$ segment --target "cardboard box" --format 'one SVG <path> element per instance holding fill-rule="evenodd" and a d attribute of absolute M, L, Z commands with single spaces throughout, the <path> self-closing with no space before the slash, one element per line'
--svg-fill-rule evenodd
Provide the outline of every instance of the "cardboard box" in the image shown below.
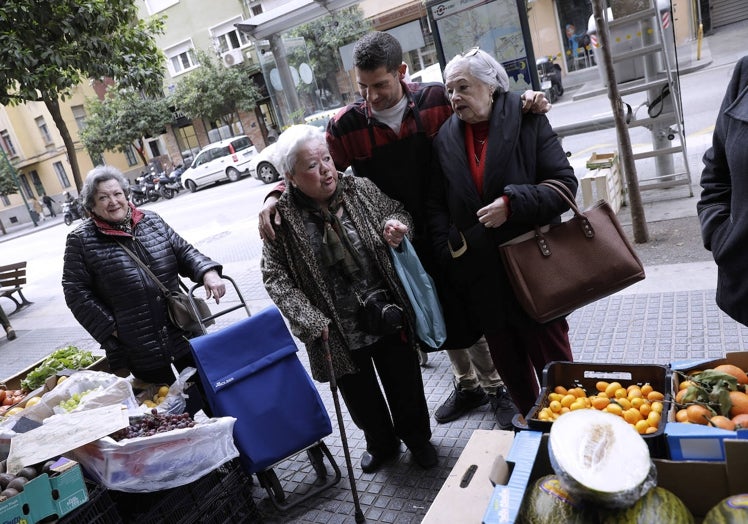
<path fill-rule="evenodd" d="M 13 389 L 14 390 L 21 389 L 21 381 L 32 371 L 42 364 L 48 357 L 48 355 L 14 375 L 0 380 L 0 384 L 4 384 L 7 390 Z M 108 363 L 105 356 L 99 356 L 94 354 L 95 359 L 94 363 L 83 369 L 87 369 L 97 371 L 108 371 Z M 71 374 L 75 370 L 69 370 Z M 56 375 L 60 375 L 59 371 Z"/>
<path fill-rule="evenodd" d="M 748 492 L 748 475 L 744 474 L 748 466 L 748 440 L 725 440 L 726 462 L 676 461 L 661 459 L 652 459 L 657 469 L 658 485 L 671 491 L 681 499 L 698 521 L 716 504 L 728 496 Z M 516 522 L 524 495 L 528 487 L 540 477 L 553 473 L 548 455 L 547 443 L 548 435 L 539 432 L 525 431 L 517 434 L 507 459 L 509 468 L 512 472 L 506 485 L 496 485 L 483 519 L 483 524 L 512 524 Z"/>
<path fill-rule="evenodd" d="M 515 420 L 515 425 L 520 429 L 529 429 L 546 433 L 550 431 L 553 422 L 540 420 L 536 418 L 542 408 L 549 405 L 548 394 L 553 392 L 556 386 L 563 386 L 567 389 L 578 386 L 583 388 L 589 395 L 597 392 L 595 385 L 598 381 L 619 382 L 624 387 L 634 384 L 641 385 L 648 383 L 657 391 L 662 392 L 665 396 L 663 413 L 667 413 L 670 405 L 672 381 L 670 371 L 667 367 L 659 365 L 631 364 L 609 364 L 570 362 L 550 362 L 543 370 L 541 391 L 535 405 L 525 417 L 524 424 L 519 420 Z M 665 424 L 661 422 L 656 433 L 642 436 L 647 443 L 653 457 L 668 458 L 665 440 Z"/>
<path fill-rule="evenodd" d="M 725 461 L 726 457 L 724 443 L 726 439 L 748 439 L 748 430 L 729 431 L 705 425 L 674 423 L 674 413 L 671 413 L 670 419 L 665 428 L 665 435 L 669 452 L 669 458 L 674 460 Z M 673 392 L 677 392 L 681 381 L 691 372 L 701 370 L 713 368 L 722 364 L 732 364 L 744 369 L 748 369 L 748 352 L 730 352 L 724 358 L 707 360 L 676 362 L 671 364 L 673 388 Z"/>
<path fill-rule="evenodd" d="M 422 521 L 422 524 L 453 524 L 457 522 L 479 522 L 491 497 L 495 482 L 505 483 L 509 471 L 504 467 L 507 463 L 506 458 L 514 440 L 514 433 L 509 431 L 493 430 L 475 430 Z M 498 467 L 493 467 L 498 457 L 502 457 Z"/>
<path fill-rule="evenodd" d="M 61 517 L 88 501 L 88 492 L 85 485 L 80 467 L 76 462 L 63 458 L 58 461 L 57 472 L 53 467 L 51 476 L 44 472 L 24 486 L 24 491 L 0 504 L 0 522 L 20 523 L 33 524 L 54 515 Z"/>

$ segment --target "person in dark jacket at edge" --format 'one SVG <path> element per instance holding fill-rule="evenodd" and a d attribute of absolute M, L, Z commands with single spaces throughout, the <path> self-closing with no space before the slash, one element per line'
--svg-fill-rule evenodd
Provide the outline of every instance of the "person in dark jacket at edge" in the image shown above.
<path fill-rule="evenodd" d="M 157 214 L 148 210 L 140 210 L 128 201 L 129 183 L 120 171 L 110 166 L 98 166 L 88 173 L 81 192 L 81 201 L 91 217 L 67 235 L 63 266 L 62 283 L 66 303 L 76 319 L 105 350 L 110 370 L 123 377 L 128 373 L 145 382 L 157 384 L 172 384 L 175 379 L 171 364 L 180 372 L 187 367 L 196 367 L 188 340 L 193 335 L 174 326 L 169 319 L 167 304 L 162 292 L 153 280 L 121 246 L 126 246 L 142 260 L 168 289 L 178 291 L 180 275 L 204 284 L 207 298 L 214 297 L 216 304 L 225 293 L 225 285 L 221 277 L 222 266 L 201 253 L 181 237 Z"/>
<path fill-rule="evenodd" d="M 448 339 L 444 346 L 450 359 L 454 378 L 454 389 L 449 397 L 434 413 L 437 423 L 446 423 L 457 419 L 472 410 L 490 402 L 499 428 L 512 429 L 511 417 L 517 412 L 493 364 L 486 343 L 479 332 L 463 331 L 462 312 L 449 301 L 451 292 L 435 273 L 431 244 L 427 238 L 424 205 L 427 188 L 432 178 L 431 159 L 432 141 L 442 123 L 452 114 L 443 83 L 405 83 L 406 66 L 402 61 L 402 47 L 395 37 L 383 32 L 372 32 L 361 38 L 354 46 L 353 57 L 361 99 L 345 107 L 328 123 L 327 141 L 337 169 L 344 172 L 350 166 L 355 175 L 368 178 L 388 196 L 401 202 L 412 217 L 415 227 L 413 244 L 423 265 L 435 280 L 447 321 Z M 269 196 L 259 218 L 261 236 L 265 239 L 274 239 L 272 220 L 280 224 L 281 216 L 274 211 L 278 195 L 285 187 L 279 184 L 275 193 Z M 523 96 L 523 110 L 545 114 L 551 105 L 540 92 L 527 91 Z"/>
<path fill-rule="evenodd" d="M 539 185 L 546 180 L 555 180 L 566 186 L 572 196 L 576 194 L 578 181 L 550 123 L 544 115 L 523 115 L 520 96 L 508 91 L 509 79 L 505 70 L 488 52 L 475 48 L 463 54 L 458 54 L 445 67 L 446 88 L 455 113 L 441 127 L 434 141 L 435 172 L 426 203 L 427 221 L 438 260 L 450 280 L 456 301 L 462 303 L 472 323 L 485 335 L 493 361 L 516 405 L 525 414 L 531 410 L 539 394 L 539 384 L 545 365 L 554 360 L 573 361 L 565 316 L 540 325 L 526 314 L 517 300 L 503 266 L 499 251 L 499 245 L 544 224 L 560 222 L 560 215 L 570 207 L 552 188 Z"/>
<path fill-rule="evenodd" d="M 703 189 L 697 207 L 703 242 L 706 249 L 711 251 L 718 269 L 716 300 L 717 306 L 735 320 L 748 326 L 748 281 L 745 277 L 748 260 L 746 249 L 748 242 L 748 179 L 748 55 L 738 61 L 720 107 L 713 135 L 713 143 L 703 156 L 704 168 L 699 182 Z"/>

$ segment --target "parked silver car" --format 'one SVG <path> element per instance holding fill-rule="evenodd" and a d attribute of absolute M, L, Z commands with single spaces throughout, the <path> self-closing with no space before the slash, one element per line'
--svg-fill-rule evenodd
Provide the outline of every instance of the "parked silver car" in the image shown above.
<path fill-rule="evenodd" d="M 247 136 L 239 136 L 213 143 L 201 149 L 188 169 L 183 172 L 181 178 L 183 186 L 193 192 L 204 186 L 226 180 L 233 181 L 239 180 L 242 175 L 249 173 L 249 163 L 257 153 L 255 147 Z"/>

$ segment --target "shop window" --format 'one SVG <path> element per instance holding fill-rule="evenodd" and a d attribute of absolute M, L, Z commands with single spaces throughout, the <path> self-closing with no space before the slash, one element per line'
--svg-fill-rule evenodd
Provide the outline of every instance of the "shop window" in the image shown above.
<path fill-rule="evenodd" d="M 558 0 L 555 4 L 557 9 L 561 38 L 569 72 L 594 65 L 593 54 L 587 34 L 589 20 L 592 15 L 591 0 Z"/>

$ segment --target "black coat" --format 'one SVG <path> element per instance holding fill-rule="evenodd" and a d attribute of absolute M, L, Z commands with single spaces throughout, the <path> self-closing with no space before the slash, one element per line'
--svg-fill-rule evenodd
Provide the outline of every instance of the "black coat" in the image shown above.
<path fill-rule="evenodd" d="M 522 114 L 520 97 L 512 92 L 497 96 L 490 119 L 482 198 L 471 177 L 464 141 L 464 123 L 455 115 L 445 122 L 434 141 L 434 151 L 437 174 L 429 192 L 428 205 L 429 227 L 437 257 L 458 295 L 455 299 L 462 302 L 471 317 L 485 333 L 495 332 L 509 322 L 533 322 L 524 313 L 515 298 L 503 268 L 498 249 L 500 244 L 539 225 L 558 222 L 560 214 L 568 209 L 568 204 L 550 188 L 536 185 L 545 179 L 561 180 L 575 195 L 578 182 L 555 133 L 544 115 Z M 477 211 L 503 195 L 509 196 L 511 214 L 507 222 L 499 228 L 487 228 L 478 222 Z M 468 249 L 460 258 L 452 258 L 448 244 L 450 238 L 454 249 L 460 246 L 461 234 Z"/>
<path fill-rule="evenodd" d="M 722 103 L 713 135 L 713 146 L 706 151 L 703 160 L 705 165 L 701 178 L 702 193 L 697 206 L 704 246 L 711 251 L 718 268 L 718 277 L 716 299 L 718 306 L 735 320 L 748 326 L 748 281 L 745 277 L 748 266 L 748 55 L 737 63 Z"/>
<path fill-rule="evenodd" d="M 172 325 L 168 318 L 166 303 L 158 286 L 120 246 L 117 239 L 138 255 L 169 290 L 178 290 L 178 275 L 186 276 L 197 282 L 202 282 L 203 275 L 210 269 L 221 271 L 221 266 L 202 254 L 179 235 L 155 213 L 143 210 L 144 216 L 136 225 L 133 236 L 120 232 L 116 235 L 102 232 L 90 218 L 68 235 L 65 252 L 62 282 L 66 303 L 79 323 L 107 350 L 107 355 L 111 369 L 127 368 L 137 377 L 139 371 L 151 371 L 168 367 L 171 361 L 187 356 L 191 350 L 185 333 Z M 118 344 L 113 344 L 111 336 L 116 329 Z"/>

